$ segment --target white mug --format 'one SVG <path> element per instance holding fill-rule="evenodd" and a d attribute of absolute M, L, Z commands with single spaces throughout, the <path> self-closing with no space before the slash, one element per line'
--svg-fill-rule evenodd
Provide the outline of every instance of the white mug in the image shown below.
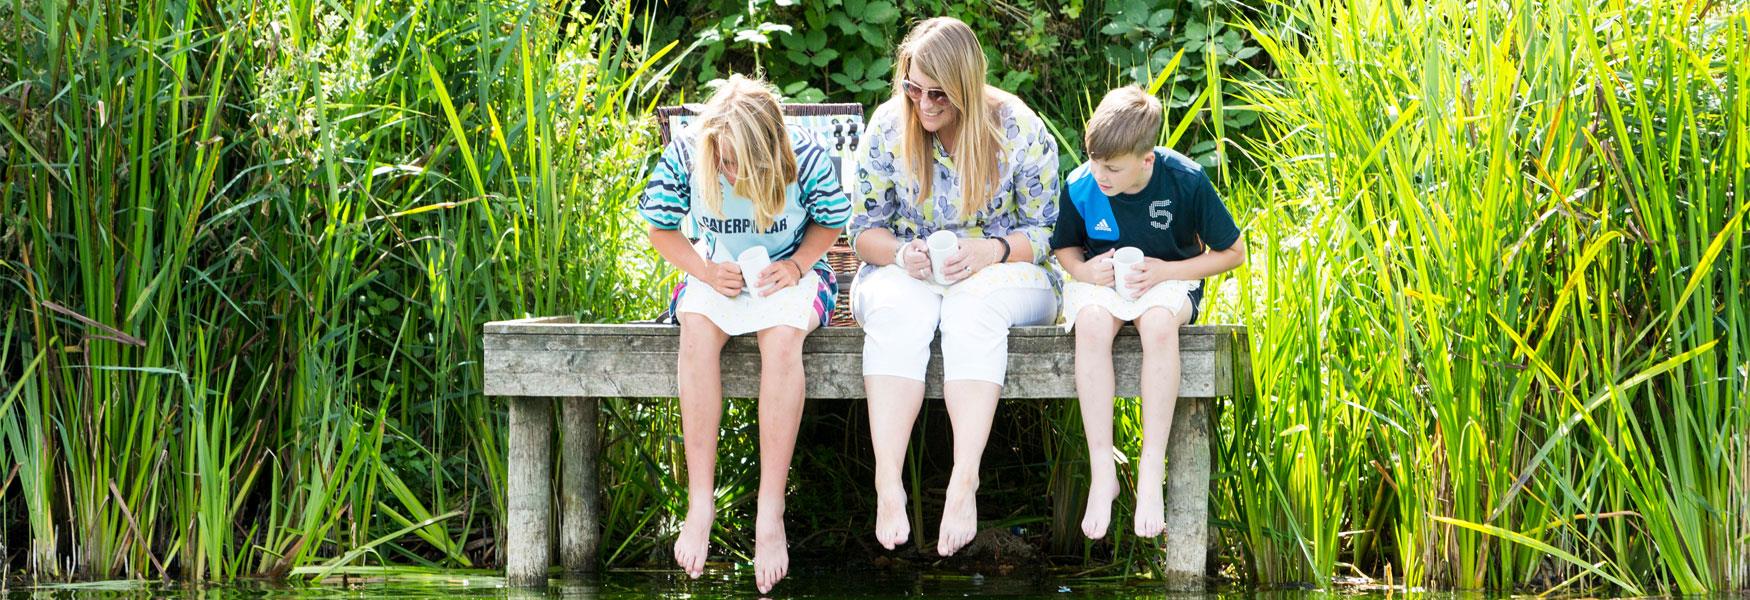
<path fill-rule="evenodd" d="M 958 249 L 958 236 L 951 231 L 941 230 L 929 235 L 926 240 L 934 278 L 935 282 L 942 285 L 951 285 L 945 276 L 945 263 Z"/>
<path fill-rule="evenodd" d="M 754 293 L 759 291 L 757 285 L 760 279 L 760 275 L 772 262 L 767 248 L 760 246 L 753 246 L 740 253 L 736 260 L 741 269 L 745 285 L 745 292 Z"/>
<path fill-rule="evenodd" d="M 1135 294 L 1130 288 L 1126 280 L 1132 269 L 1143 261 L 1144 256 L 1141 250 L 1135 247 L 1124 247 L 1117 250 L 1111 259 L 1113 264 L 1114 282 L 1114 288 L 1121 296 L 1128 300 L 1135 300 Z"/>

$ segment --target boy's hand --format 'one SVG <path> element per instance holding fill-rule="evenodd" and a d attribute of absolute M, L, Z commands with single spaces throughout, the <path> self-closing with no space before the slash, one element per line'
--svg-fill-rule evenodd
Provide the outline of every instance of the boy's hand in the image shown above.
<path fill-rule="evenodd" d="M 906 248 L 902 255 L 902 267 L 908 275 L 918 280 L 927 281 L 931 278 L 931 261 L 927 254 L 927 247 L 922 239 L 916 239 L 905 243 Z"/>
<path fill-rule="evenodd" d="M 744 286 L 744 280 L 739 264 L 732 262 L 711 263 L 710 272 L 704 281 L 715 290 L 726 297 L 734 298 L 740 294 Z"/>
<path fill-rule="evenodd" d="M 759 281 L 760 297 L 766 297 L 788 288 L 797 284 L 802 277 L 801 268 L 799 264 L 789 259 L 784 259 L 770 264 L 761 272 Z"/>
<path fill-rule="evenodd" d="M 1094 285 L 1109 287 L 1115 283 L 1114 270 L 1112 259 L 1116 249 L 1110 249 L 1105 252 L 1087 260 L 1081 265 L 1080 273 L 1071 273 L 1077 280 Z"/>
<path fill-rule="evenodd" d="M 1151 257 L 1145 259 L 1132 269 L 1126 281 L 1127 285 L 1135 292 L 1135 296 L 1139 297 L 1146 293 L 1156 285 L 1165 281 L 1181 279 L 1179 266 L 1173 262 L 1165 261 Z"/>

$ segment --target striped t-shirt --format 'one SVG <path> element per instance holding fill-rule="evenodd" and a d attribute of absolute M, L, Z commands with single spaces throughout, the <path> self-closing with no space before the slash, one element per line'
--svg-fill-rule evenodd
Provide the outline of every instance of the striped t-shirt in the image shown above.
<path fill-rule="evenodd" d="M 774 261 L 788 258 L 798 250 L 809 223 L 835 228 L 844 226 L 851 215 L 851 205 L 840 184 L 840 179 L 825 148 L 808 133 L 792 128 L 788 132 L 798 163 L 798 180 L 786 186 L 784 209 L 774 217 L 773 225 L 764 232 L 756 231 L 754 204 L 736 193 L 725 177 L 718 182 L 725 196 L 721 215 L 711 213 L 701 205 L 695 209 L 691 176 L 696 154 L 694 136 L 689 132 L 679 133 L 666 147 L 647 184 L 639 205 L 639 214 L 655 228 L 679 229 L 683 221 L 690 220 L 703 245 L 707 260 L 714 262 L 730 261 L 750 247 L 764 246 Z M 813 270 L 831 272 L 823 256 Z"/>

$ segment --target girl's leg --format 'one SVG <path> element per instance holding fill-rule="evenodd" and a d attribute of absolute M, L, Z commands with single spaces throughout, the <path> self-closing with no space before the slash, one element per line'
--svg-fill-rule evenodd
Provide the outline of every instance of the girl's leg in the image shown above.
<path fill-rule="evenodd" d="M 1079 311 L 1074 328 L 1076 339 L 1075 378 L 1089 455 L 1090 483 L 1082 528 L 1088 539 L 1099 539 L 1105 535 L 1110 521 L 1111 505 L 1120 488 L 1113 457 L 1113 417 L 1115 382 L 1112 352 L 1113 339 L 1123 323 L 1102 306 L 1086 306 Z"/>
<path fill-rule="evenodd" d="M 681 328 L 678 368 L 679 390 L 688 484 L 688 513 L 674 548 L 675 559 L 691 578 L 697 578 L 702 575 L 715 513 L 714 500 L 714 471 L 722 406 L 721 368 L 720 355 L 728 336 L 708 318 L 696 313 L 682 313 L 679 317 Z"/>
<path fill-rule="evenodd" d="M 941 556 L 952 555 L 973 539 L 978 530 L 976 500 L 982 454 L 985 448 L 1007 368 L 1007 339 L 1010 326 L 1046 324 L 1057 314 L 1056 292 L 1048 289 L 1013 289 L 994 292 L 986 296 L 958 295 L 943 299 L 941 312 L 942 350 L 944 358 L 944 395 L 954 432 L 954 465 L 946 496 L 937 549 Z"/>
<path fill-rule="evenodd" d="M 902 478 L 907 448 L 925 391 L 923 379 L 930 354 L 930 343 L 936 332 L 941 296 L 895 267 L 884 267 L 857 281 L 853 291 L 855 316 L 864 329 L 863 367 L 872 444 L 875 461 L 875 488 L 878 496 L 875 533 L 881 545 L 890 550 L 908 541 L 911 526 L 906 513 L 906 494 Z"/>
<path fill-rule="evenodd" d="M 818 318 L 811 318 L 807 331 L 787 326 L 772 327 L 757 333 L 761 359 L 759 411 L 760 455 L 760 476 L 757 503 L 754 563 L 757 587 L 763 595 L 787 574 L 788 561 L 786 532 L 784 524 L 785 492 L 805 396 L 805 384 L 802 360 L 802 345 L 807 333 L 818 326 Z"/>
<path fill-rule="evenodd" d="M 1147 311 L 1136 320 L 1143 347 L 1141 382 L 1143 413 L 1143 444 L 1138 463 L 1135 532 L 1140 537 L 1156 537 L 1165 529 L 1163 493 L 1165 473 L 1165 453 L 1181 381 L 1181 364 L 1179 352 L 1179 330 L 1192 316 L 1189 307 L 1176 313 L 1159 307 Z"/>

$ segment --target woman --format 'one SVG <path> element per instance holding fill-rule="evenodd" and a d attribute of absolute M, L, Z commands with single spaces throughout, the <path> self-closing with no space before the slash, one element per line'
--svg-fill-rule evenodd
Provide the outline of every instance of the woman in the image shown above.
<path fill-rule="evenodd" d="M 756 332 L 762 362 L 759 391 L 760 467 L 754 558 L 757 587 L 764 594 L 787 574 L 788 556 L 783 518 L 786 483 L 804 399 L 801 345 L 806 334 L 824 323 L 836 297 L 836 281 L 823 257 L 852 211 L 827 152 L 808 135 L 787 130 L 775 92 L 765 83 L 734 75 L 712 96 L 692 129 L 675 136 L 656 166 L 640 204 L 640 214 L 648 221 L 650 242 L 662 257 L 688 275 L 674 293 L 672 312 L 678 315 L 681 327 L 678 372 L 687 473 L 689 510 L 673 551 L 678 564 L 694 579 L 702 575 L 714 518 L 714 472 L 722 399 L 720 351 L 730 336 Z M 746 281 L 736 258 L 751 250 L 770 262 Z M 697 249 L 678 230 L 683 220 L 690 220 L 702 239 Z"/>
<path fill-rule="evenodd" d="M 862 199 L 850 226 L 857 255 L 866 263 L 852 292 L 853 314 L 865 329 L 864 372 L 876 466 L 878 501 L 876 536 L 890 550 L 910 536 L 901 471 L 912 428 L 922 403 L 931 341 L 940 330 L 944 360 L 944 395 L 954 431 L 954 463 L 937 543 L 937 552 L 946 557 L 967 544 L 977 531 L 976 495 L 979 464 L 1005 377 L 1007 336 L 1010 326 L 1048 324 L 1056 318 L 1055 281 L 1041 264 L 1047 255 L 1058 187 L 1056 144 L 1041 120 L 1015 96 L 985 84 L 986 66 L 982 49 L 970 27 L 954 18 L 929 18 L 915 27 L 898 48 L 892 98 L 874 111 L 858 157 Z M 941 273 L 936 273 L 923 238 L 941 230 L 958 236 L 958 250 L 941 257 Z"/>

